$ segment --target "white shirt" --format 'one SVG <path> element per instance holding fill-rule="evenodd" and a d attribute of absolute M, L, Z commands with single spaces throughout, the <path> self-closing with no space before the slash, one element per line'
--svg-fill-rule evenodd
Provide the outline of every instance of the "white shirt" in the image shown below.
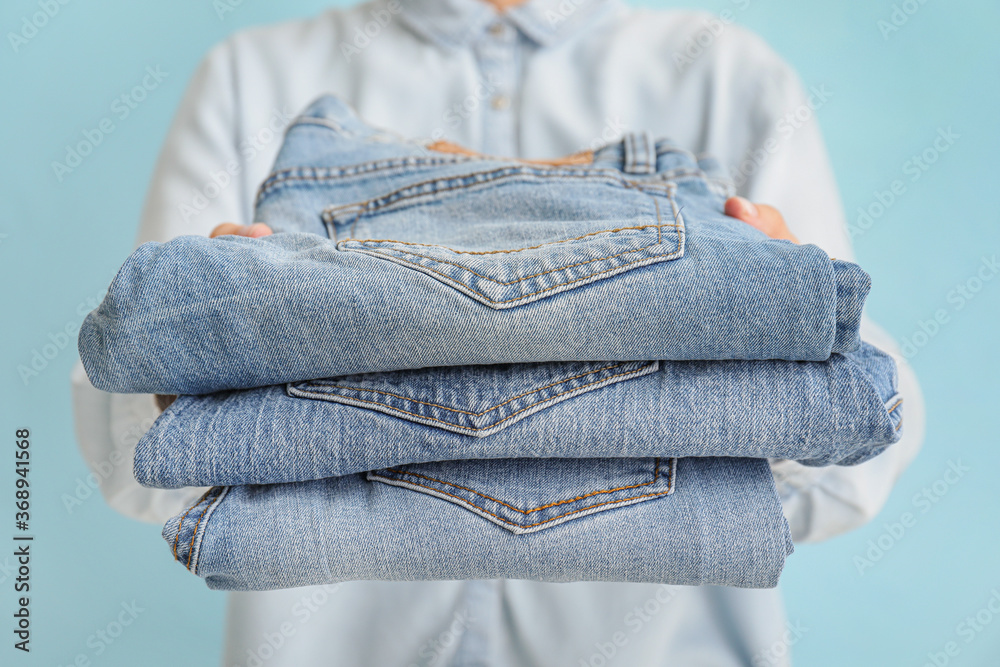
<path fill-rule="evenodd" d="M 613 139 L 626 130 L 647 130 L 697 152 L 710 152 L 730 168 L 743 196 L 777 206 L 802 242 L 815 243 L 837 258 L 852 258 L 839 197 L 814 115 L 828 93 L 820 87 L 806 92 L 791 69 L 756 36 L 707 14 L 627 9 L 612 0 L 532 0 L 499 16 L 481 0 L 378 0 L 349 9 L 331 10 L 313 19 L 243 31 L 213 49 L 194 75 L 159 157 L 138 234 L 138 242 L 165 241 L 183 234 L 207 235 L 220 222 L 251 223 L 255 188 L 267 175 L 289 120 L 317 96 L 330 91 L 353 105 L 368 122 L 410 136 L 448 139 L 484 153 L 535 158 L 557 157 Z M 230 595 L 225 666 L 255 664 L 253 656 L 269 667 L 433 665 L 601 665 L 610 660 L 629 665 L 713 665 L 786 664 L 774 649 L 787 632 L 779 592 L 601 583 L 551 584 L 517 581 L 480 582 L 350 583 L 335 587 Z M 880 510 L 894 482 L 919 449 L 923 431 L 923 408 L 915 377 L 885 333 L 866 322 L 864 337 L 894 354 L 901 365 L 900 389 L 907 400 L 905 436 L 882 456 L 854 468 L 808 468 L 785 460 L 771 465 L 795 541 L 819 541 L 863 525 Z M 72 378 L 78 439 L 110 505 L 127 516 L 162 523 L 200 493 L 199 489 L 157 490 L 141 488 L 130 475 L 135 443 L 159 414 L 150 395 L 110 395 L 92 388 L 78 363 Z M 121 456 L 126 464 L 100 466 Z"/>

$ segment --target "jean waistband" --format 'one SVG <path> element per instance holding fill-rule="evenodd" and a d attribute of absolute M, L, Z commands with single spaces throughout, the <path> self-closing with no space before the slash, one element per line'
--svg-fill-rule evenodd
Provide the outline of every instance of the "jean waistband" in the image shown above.
<path fill-rule="evenodd" d="M 724 189 L 732 189 L 730 175 L 715 158 L 707 155 L 697 155 L 676 145 L 667 138 L 654 139 L 648 131 L 629 133 L 593 151 L 592 166 L 600 168 L 613 168 L 633 178 L 687 175 L 720 182 Z M 326 127 L 343 139 L 351 139 L 359 141 L 418 146 L 424 151 L 428 142 L 418 141 L 369 125 L 347 103 L 332 95 L 325 95 L 314 102 L 291 124 L 317 124 Z"/>

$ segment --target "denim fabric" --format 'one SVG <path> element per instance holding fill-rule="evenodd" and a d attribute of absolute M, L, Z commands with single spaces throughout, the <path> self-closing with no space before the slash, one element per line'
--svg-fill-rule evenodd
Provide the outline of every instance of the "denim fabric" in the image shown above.
<path fill-rule="evenodd" d="M 320 99 L 289 130 L 273 175 L 262 187 L 255 218 L 283 232 L 263 239 L 181 237 L 164 244 L 146 243 L 131 255 L 114 280 L 103 303 L 84 321 L 79 338 L 80 355 L 93 385 L 106 391 L 196 394 L 350 374 L 443 366 L 533 362 L 751 359 L 822 360 L 857 348 L 859 321 L 870 278 L 855 264 L 831 259 L 819 248 L 775 240 L 722 213 L 725 191 L 716 181 L 717 166 L 645 134 L 632 134 L 596 153 L 592 164 L 553 166 L 445 153 L 370 128 L 334 97 Z"/>
<path fill-rule="evenodd" d="M 898 439 L 903 417 L 892 358 L 865 343 L 858 351 L 820 362 L 752 361 L 677 362 L 576 362 L 440 368 L 342 377 L 202 396 L 181 396 L 140 440 L 136 450 L 135 475 L 142 484 L 163 487 L 282 483 L 311 480 L 406 464 L 445 460 L 538 457 L 589 458 L 593 457 L 720 456 L 797 459 L 810 465 L 853 464 L 867 460 Z"/>
<path fill-rule="evenodd" d="M 508 578 L 547 581 L 631 581 L 689 585 L 712 584 L 743 587 L 774 587 L 792 546 L 766 460 L 702 457 L 697 459 L 516 460 L 466 461 L 408 466 L 303 483 L 259 486 L 215 487 L 191 509 L 167 522 L 162 534 L 178 560 L 215 589 L 260 590 L 353 580 L 423 580 Z"/>

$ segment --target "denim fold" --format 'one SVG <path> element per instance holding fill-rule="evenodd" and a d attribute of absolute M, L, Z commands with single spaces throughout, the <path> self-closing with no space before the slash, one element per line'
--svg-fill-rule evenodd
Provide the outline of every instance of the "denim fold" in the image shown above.
<path fill-rule="evenodd" d="M 197 504 L 167 522 L 162 533 L 176 559 L 215 590 L 264 590 L 356 580 L 451 580 L 505 578 L 558 582 L 577 581 L 651 582 L 764 588 L 775 586 L 792 545 L 766 460 L 692 457 L 688 459 L 576 459 L 469 461 L 425 465 L 290 484 L 214 487 Z"/>
<path fill-rule="evenodd" d="M 818 361 L 858 348 L 861 312 L 871 278 L 854 263 L 829 258 L 819 247 L 775 240 L 722 212 L 727 190 L 716 165 L 641 132 L 586 157 L 588 164 L 551 165 L 447 153 L 364 126 L 343 103 L 324 97 L 290 127 L 271 178 L 262 187 L 254 218 L 279 232 L 264 239 L 183 237 L 139 246 L 116 275 L 102 304 L 85 319 L 78 339 L 81 358 L 93 384 L 104 391 L 199 394 L 343 375 L 444 366 L 550 362 L 759 359 Z"/>
<path fill-rule="evenodd" d="M 808 465 L 855 464 L 868 460 L 899 440 L 902 423 L 902 400 L 897 393 L 895 364 L 889 356 L 865 343 L 858 351 L 820 362 L 748 361 L 592 363 L 588 362 L 439 368 L 342 377 L 202 396 L 180 396 L 137 444 L 134 471 L 140 484 L 161 487 L 261 484 L 306 481 L 405 464 L 464 459 L 727 456 L 795 459 Z"/>

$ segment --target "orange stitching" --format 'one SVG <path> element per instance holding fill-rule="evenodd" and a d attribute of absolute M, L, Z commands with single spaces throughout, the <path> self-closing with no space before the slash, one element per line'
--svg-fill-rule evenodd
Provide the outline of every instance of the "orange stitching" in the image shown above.
<path fill-rule="evenodd" d="M 426 145 L 427 150 L 453 155 L 460 155 L 472 157 L 479 159 L 490 159 L 500 161 L 511 161 L 521 163 L 554 166 L 579 165 L 583 164 L 588 165 L 593 163 L 594 151 L 590 150 L 581 151 L 558 158 L 546 159 L 523 159 L 479 153 L 453 142 L 445 140 L 438 140 Z"/>
<path fill-rule="evenodd" d="M 546 401 L 550 400 L 571 392 L 611 379 L 636 373 L 647 368 L 644 367 L 636 370 L 613 375 L 581 386 L 573 389 L 558 393 L 546 399 L 540 400 L 517 411 L 506 417 L 495 422 L 488 427 L 491 428 L 508 420 L 514 417 L 520 413 Z M 358 402 L 384 406 L 400 413 L 427 420 L 439 422 L 460 429 L 470 431 L 478 431 L 487 430 L 484 428 L 462 426 L 448 421 L 411 412 L 394 407 L 385 403 L 357 398 L 351 398 L 350 400 Z"/>
<path fill-rule="evenodd" d="M 566 282 L 557 284 L 544 289 L 509 299 L 500 301 L 492 299 L 480 291 L 474 290 L 487 301 L 496 304 L 504 304 L 525 299 L 529 297 L 566 286 L 583 280 L 587 280 L 610 272 L 619 270 L 630 265 L 656 258 L 669 258 L 679 254 L 683 251 L 679 248 L 673 252 L 662 255 L 656 255 L 635 260 L 628 263 Z M 436 273 L 452 282 L 460 284 L 469 289 L 473 289 L 466 284 L 442 272 L 402 258 L 397 258 L 422 269 Z M 651 246 L 621 253 L 635 252 L 646 249 Z M 384 255 L 386 253 L 375 253 Z"/>
<path fill-rule="evenodd" d="M 623 499 L 601 503 L 582 508 L 535 523 L 522 525 L 516 523 L 489 511 L 479 506 L 465 498 L 425 485 L 414 482 L 407 482 L 416 486 L 420 486 L 457 499 L 505 523 L 515 526 L 526 528 L 537 526 L 577 513 L 605 505 L 618 504 L 632 500 L 650 497 L 669 495 L 673 482 L 673 469 L 671 466 L 670 473 L 670 478 L 667 491 L 641 495 Z"/>
<path fill-rule="evenodd" d="M 378 390 L 344 386 L 337 384 L 323 385 L 329 387 L 369 393 L 375 393 L 405 400 L 409 402 L 472 416 L 480 416 L 504 406 L 520 398 L 578 378 L 624 366 L 627 362 L 598 369 L 567 378 L 533 390 L 525 392 L 497 405 L 480 412 L 474 412 L 462 410 L 441 405 L 412 399 L 412 398 Z M 653 362 L 647 362 L 646 366 L 637 370 L 641 370 Z"/>
<path fill-rule="evenodd" d="M 191 561 L 193 556 L 194 543 L 197 535 L 197 531 L 202 519 L 205 515 L 209 508 L 213 505 L 215 500 L 221 495 L 221 487 L 214 487 L 219 490 L 213 499 L 206 506 L 199 516 L 198 520 L 195 524 L 192 535 L 191 542 L 189 546 L 189 553 L 186 565 L 186 568 L 190 570 Z M 211 488 L 210 492 L 216 490 Z"/>
<path fill-rule="evenodd" d="M 525 515 L 562 504 L 574 502 L 596 495 L 637 488 L 654 484 L 659 478 L 659 464 L 660 460 L 657 456 L 655 460 L 654 477 L 650 482 L 594 492 L 573 498 L 560 501 L 528 510 L 522 510 L 495 498 L 463 486 L 417 473 L 391 468 L 387 470 L 403 475 L 410 475 L 470 492 L 502 505 L 510 509 Z"/>
<path fill-rule="evenodd" d="M 643 251 L 653 247 L 661 243 L 662 237 L 662 232 L 661 230 L 657 242 L 638 248 L 627 250 L 612 256 L 596 258 L 570 265 L 555 268 L 550 270 L 504 282 L 483 275 L 464 265 L 449 261 L 404 250 L 397 249 L 397 252 L 416 257 L 424 258 L 432 261 L 438 264 L 448 264 L 464 270 L 492 283 L 503 286 L 507 286 L 532 279 L 555 272 L 566 270 L 587 264 L 616 258 L 626 254 Z M 403 258 L 399 258 L 412 264 L 423 267 L 423 265 Z M 360 244 L 379 242 L 379 241 L 355 241 Z M 638 229 L 645 229 L 651 227 L 659 228 L 655 225 L 637 228 Z M 405 243 L 391 240 L 380 241 L 382 242 Z M 451 278 L 457 282 L 462 282 L 455 278 Z M 373 252 L 378 252 L 378 250 L 373 250 Z M 382 252 L 383 255 L 388 253 Z"/>
<path fill-rule="evenodd" d="M 206 516 L 210 509 L 223 497 L 226 487 L 218 487 L 219 491 L 206 508 L 195 527 L 192 539 L 192 544 L 188 561 L 188 568 L 193 574 L 197 574 L 197 569 L 198 563 L 195 563 L 194 569 L 190 570 L 190 565 L 194 550 L 193 546 L 194 542 L 194 537 L 197 533 L 198 526 L 204 516 Z"/>
<path fill-rule="evenodd" d="M 562 283 L 558 283 L 547 288 L 502 301 L 492 299 L 481 291 L 476 290 L 459 280 L 440 271 L 400 257 L 396 258 L 425 270 L 436 273 L 449 281 L 462 285 L 478 294 L 491 303 L 496 304 L 503 304 L 525 299 L 529 297 L 566 286 L 582 280 L 587 280 L 610 272 L 619 270 L 636 263 L 656 258 L 667 259 L 681 254 L 683 250 L 679 243 L 677 249 L 670 253 L 634 260 L 625 264 Z M 663 225 L 658 203 L 655 197 L 650 196 L 656 205 L 657 219 L 661 227 L 666 226 L 679 228 L 679 238 L 683 238 L 683 227 L 679 219 L 679 213 L 671 194 L 672 189 L 668 188 L 667 196 L 673 205 L 675 225 Z M 649 249 L 653 244 L 641 248 L 625 251 L 616 255 L 588 261 L 523 278 L 512 282 L 518 282 L 556 271 L 564 270 L 595 261 L 602 261 L 619 257 L 623 255 Z M 442 260 L 425 257 L 438 263 L 450 264 L 474 274 L 492 282 L 502 285 L 508 285 L 513 283 L 502 283 L 483 276 L 463 266 Z M 416 253 L 399 250 L 398 252 L 423 257 Z M 392 257 L 386 253 L 368 250 L 372 253 Z"/>
<path fill-rule="evenodd" d="M 481 255 L 514 253 L 541 248 L 546 246 L 563 244 L 600 234 L 609 233 L 616 233 L 626 231 L 647 229 L 653 227 L 678 227 L 678 224 L 670 225 L 660 224 L 662 225 L 650 225 L 626 227 L 596 231 L 577 237 L 544 243 L 539 245 L 507 250 L 483 251 L 461 251 L 439 244 L 430 244 L 400 241 L 393 239 L 346 239 L 344 243 L 354 242 L 359 244 L 378 243 L 394 243 L 404 245 L 436 248 L 440 248 L 456 254 Z M 661 217 L 657 216 L 659 222 Z"/>
<path fill-rule="evenodd" d="M 892 407 L 888 409 L 887 413 L 890 414 L 896 410 L 903 403 L 903 399 L 901 399 L 895 403 Z"/>
<path fill-rule="evenodd" d="M 181 516 L 178 522 L 178 528 L 173 547 L 173 555 L 176 561 L 178 558 L 178 544 L 179 536 L 184 520 L 190 512 L 203 502 L 212 490 L 211 488 L 201 496 L 195 504 L 188 508 L 186 512 Z"/>

